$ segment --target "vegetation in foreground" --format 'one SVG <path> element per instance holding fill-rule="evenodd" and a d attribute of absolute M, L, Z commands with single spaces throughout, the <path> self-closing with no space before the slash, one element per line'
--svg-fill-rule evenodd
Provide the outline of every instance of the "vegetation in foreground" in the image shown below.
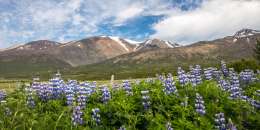
<path fill-rule="evenodd" d="M 259 110 L 260 106 L 259 100 L 260 90 L 260 84 L 255 74 L 249 70 L 245 70 L 238 75 L 233 69 L 227 70 L 226 66 L 223 62 L 221 69 L 211 68 L 206 68 L 203 70 L 198 66 L 191 68 L 190 72 L 185 72 L 180 67 L 178 70 L 178 75 L 174 78 L 171 74 L 158 76 L 156 79 L 149 79 L 141 81 L 138 80 L 134 82 L 125 81 L 121 84 L 115 84 L 112 86 L 97 86 L 95 82 L 84 82 L 80 83 L 72 79 L 66 83 L 58 76 L 50 80 L 50 83 L 33 82 L 31 86 L 24 86 L 19 88 L 7 95 L 1 90 L 0 97 L 1 102 L 0 109 L 0 127 L 3 129 L 122 129 L 168 129 L 202 129 L 206 130 L 215 129 L 233 129 L 260 129 L 260 114 Z"/>

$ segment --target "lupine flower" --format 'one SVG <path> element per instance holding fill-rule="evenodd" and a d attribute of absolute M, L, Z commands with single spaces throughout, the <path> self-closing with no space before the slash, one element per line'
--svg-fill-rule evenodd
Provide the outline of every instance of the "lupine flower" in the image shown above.
<path fill-rule="evenodd" d="M 239 76 L 241 81 L 243 82 L 241 83 L 247 84 L 251 82 L 257 81 L 256 80 L 256 78 L 254 73 L 253 70 L 247 69 L 245 70 L 241 72 L 240 72 Z"/>
<path fill-rule="evenodd" d="M 101 99 L 103 103 L 107 103 L 111 98 L 111 95 L 109 89 L 105 86 L 103 86 L 102 93 L 102 99 Z"/>
<path fill-rule="evenodd" d="M 171 123 L 169 122 L 167 122 L 166 126 L 166 130 L 175 130 L 171 127 Z"/>
<path fill-rule="evenodd" d="M 100 114 L 100 109 L 99 108 L 96 108 L 92 109 L 92 120 L 94 120 L 98 126 L 101 122 L 100 116 L 99 112 Z"/>
<path fill-rule="evenodd" d="M 131 85 L 129 81 L 128 80 L 124 80 L 126 81 L 123 81 L 123 87 L 127 94 L 128 95 L 132 95 L 133 94 Z"/>
<path fill-rule="evenodd" d="M 30 108 L 34 108 L 35 106 L 35 102 L 33 98 L 33 94 L 32 87 L 31 89 L 30 87 L 26 89 L 27 99 L 27 104 Z"/>
<path fill-rule="evenodd" d="M 73 125 L 82 125 L 84 122 L 82 116 L 83 118 L 83 112 L 81 111 L 81 107 L 80 106 L 76 106 L 76 108 L 75 106 L 73 110 L 72 121 Z"/>
<path fill-rule="evenodd" d="M 256 96 L 260 97 L 260 90 L 256 90 Z"/>
<path fill-rule="evenodd" d="M 186 85 L 189 81 L 189 79 L 184 70 L 180 67 L 178 67 L 178 71 L 177 74 L 178 72 L 178 77 L 179 81 L 182 86 Z"/>
<path fill-rule="evenodd" d="M 221 61 L 221 67 L 222 73 L 223 73 L 226 78 L 229 74 L 226 64 L 224 61 Z"/>
<path fill-rule="evenodd" d="M 5 91 L 1 90 L 0 91 L 0 102 L 5 101 L 7 95 Z"/>
<path fill-rule="evenodd" d="M 201 95 L 200 97 L 200 94 L 196 93 L 196 97 L 195 104 L 196 112 L 200 114 L 200 115 L 204 115 L 206 113 L 204 103 L 204 101 Z"/>
<path fill-rule="evenodd" d="M 252 99 L 251 101 L 251 105 L 258 109 L 260 109 L 260 101 L 254 100 Z"/>
<path fill-rule="evenodd" d="M 74 105 L 73 104 L 74 99 L 75 101 L 74 94 L 75 96 L 74 90 L 74 86 L 70 84 L 69 84 L 67 85 L 66 85 L 64 90 L 66 98 L 66 104 L 70 106 Z"/>
<path fill-rule="evenodd" d="M 206 80 L 211 80 L 213 77 L 213 69 L 211 68 L 206 68 L 208 69 L 204 69 L 204 75 Z"/>
<path fill-rule="evenodd" d="M 163 75 L 158 75 L 158 79 L 163 82 L 165 80 L 165 76 Z"/>
<path fill-rule="evenodd" d="M 227 128 L 230 130 L 237 130 L 236 126 L 234 125 L 231 119 L 228 120 Z"/>
<path fill-rule="evenodd" d="M 228 81 L 224 80 L 220 79 L 222 80 L 219 80 L 219 86 L 220 86 L 222 90 L 227 91 L 229 90 L 231 85 L 230 84 Z"/>
<path fill-rule="evenodd" d="M 217 113 L 219 114 L 215 114 L 215 128 L 221 130 L 226 130 L 226 124 L 225 120 L 224 113 Z"/>
<path fill-rule="evenodd" d="M 191 82 L 193 86 L 195 86 L 201 83 L 202 82 L 201 75 L 201 67 L 198 65 L 196 65 L 194 69 L 191 65 L 190 68 L 190 82 Z"/>
<path fill-rule="evenodd" d="M 123 126 L 122 126 L 117 130 L 125 130 L 127 129 Z"/>
<path fill-rule="evenodd" d="M 31 87 L 36 94 L 37 95 L 39 95 L 40 91 L 40 87 L 41 89 L 40 84 L 40 83 L 36 81 L 33 81 Z"/>
<path fill-rule="evenodd" d="M 177 89 L 175 85 L 175 81 L 174 83 L 172 76 L 167 76 L 167 78 L 165 80 L 163 86 L 164 84 L 164 90 L 163 90 L 165 94 L 167 94 L 168 95 L 173 93 L 177 93 Z"/>
<path fill-rule="evenodd" d="M 78 105 L 82 108 L 85 108 L 86 104 L 88 91 L 86 87 L 78 85 L 76 86 L 77 88 L 77 101 Z"/>
<path fill-rule="evenodd" d="M 40 84 L 40 88 L 39 95 L 38 95 L 41 100 L 45 102 L 48 101 L 51 94 L 51 88 L 50 90 L 48 84 Z"/>
<path fill-rule="evenodd" d="M 145 91 L 141 91 L 142 99 L 142 103 L 144 107 L 145 110 L 149 109 L 151 103 L 150 102 L 149 91 L 147 90 Z"/>
<path fill-rule="evenodd" d="M 89 84 L 90 92 L 91 94 L 96 92 L 96 88 L 97 84 L 96 81 L 93 81 L 93 82 Z"/>
<path fill-rule="evenodd" d="M 233 73 L 230 81 L 231 84 L 230 89 L 230 98 L 233 99 L 239 98 L 241 96 L 240 87 L 239 89 L 240 86 L 238 78 L 235 73 Z"/>
<path fill-rule="evenodd" d="M 213 76 L 218 82 L 221 78 L 222 74 L 222 72 L 216 68 L 213 68 Z"/>

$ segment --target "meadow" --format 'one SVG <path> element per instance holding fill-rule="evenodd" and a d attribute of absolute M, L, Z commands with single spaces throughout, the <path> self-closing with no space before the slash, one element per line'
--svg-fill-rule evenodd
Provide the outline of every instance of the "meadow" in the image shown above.
<path fill-rule="evenodd" d="M 170 74 L 164 74 L 158 75 L 154 78 L 127 80 L 120 80 L 116 81 L 111 85 L 109 81 L 102 81 L 98 82 L 90 81 L 80 81 L 75 80 L 63 81 L 61 77 L 57 75 L 48 82 L 33 81 L 32 83 L 25 82 L 1 83 L 1 89 L 6 89 L 8 92 L 0 91 L 0 98 L 1 102 L 0 109 L 0 129 L 22 129 L 26 130 L 31 129 L 60 129 L 109 129 L 130 130 L 139 129 L 143 130 L 148 129 L 155 130 L 209 130 L 213 129 L 226 130 L 241 130 L 246 129 L 255 130 L 260 129 L 260 88 L 259 75 L 250 70 L 245 70 L 239 73 L 231 69 L 227 69 L 224 62 L 220 70 L 213 68 L 202 68 L 198 65 L 190 68 L 190 71 L 186 72 L 178 67 L 178 74 L 174 76 Z"/>

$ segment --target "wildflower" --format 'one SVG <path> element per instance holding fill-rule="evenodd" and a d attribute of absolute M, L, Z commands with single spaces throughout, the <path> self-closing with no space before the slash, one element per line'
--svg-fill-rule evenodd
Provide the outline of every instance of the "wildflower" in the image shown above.
<path fill-rule="evenodd" d="M 74 106 L 72 118 L 73 125 L 82 125 L 84 122 L 82 116 L 83 118 L 83 112 L 81 111 L 81 107 L 80 106 L 76 106 L 75 108 Z"/>
<path fill-rule="evenodd" d="M 172 93 L 177 93 L 177 89 L 175 85 L 175 81 L 174 83 L 172 76 L 167 76 L 167 77 L 164 81 L 164 85 L 163 83 L 164 87 L 164 90 L 162 91 L 166 92 L 164 93 L 168 95 Z"/>
<path fill-rule="evenodd" d="M 127 94 L 128 95 L 132 95 L 133 93 L 132 92 L 132 88 L 130 82 L 128 80 L 124 80 L 126 81 L 123 81 L 123 87 Z"/>
<path fill-rule="evenodd" d="M 206 113 L 204 103 L 202 96 L 199 95 L 201 94 L 196 93 L 196 97 L 195 104 L 196 112 L 202 115 L 204 115 Z"/>
<path fill-rule="evenodd" d="M 144 107 L 145 110 L 149 109 L 151 103 L 150 102 L 149 91 L 147 90 L 145 91 L 141 91 L 142 99 L 142 103 Z"/>
<path fill-rule="evenodd" d="M 167 122 L 166 126 L 166 130 L 175 130 L 171 127 L 171 123 L 169 122 Z"/>
<path fill-rule="evenodd" d="M 111 95 L 108 88 L 105 86 L 103 86 L 102 93 L 102 99 L 101 99 L 103 103 L 107 103 L 111 98 Z"/>
<path fill-rule="evenodd" d="M 96 108 L 92 109 L 92 120 L 94 120 L 98 126 L 101 122 L 100 116 L 99 112 L 100 114 L 100 109 L 99 108 Z"/>
<path fill-rule="evenodd" d="M 219 114 L 215 114 L 215 128 L 221 130 L 226 130 L 226 127 L 225 122 L 226 124 L 225 120 L 224 113 L 217 113 Z"/>
<path fill-rule="evenodd" d="M 35 106 L 35 102 L 33 98 L 33 95 L 32 88 L 28 88 L 26 89 L 27 95 L 27 104 L 30 108 L 34 108 Z"/>

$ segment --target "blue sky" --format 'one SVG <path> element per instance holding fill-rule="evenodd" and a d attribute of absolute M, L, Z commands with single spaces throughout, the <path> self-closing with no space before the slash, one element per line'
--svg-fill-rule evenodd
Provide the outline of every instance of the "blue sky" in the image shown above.
<path fill-rule="evenodd" d="M 202 40 L 208 40 L 233 34 L 234 32 L 244 28 L 260 29 L 260 19 L 258 15 L 260 14 L 260 1 L 256 0 L 204 0 L 0 0 L 0 48 L 8 47 L 16 44 L 20 44 L 35 40 L 47 39 L 62 42 L 67 42 L 73 40 L 79 40 L 88 37 L 102 35 L 110 35 L 140 41 L 150 38 L 159 38 L 165 40 L 186 44 Z"/>

